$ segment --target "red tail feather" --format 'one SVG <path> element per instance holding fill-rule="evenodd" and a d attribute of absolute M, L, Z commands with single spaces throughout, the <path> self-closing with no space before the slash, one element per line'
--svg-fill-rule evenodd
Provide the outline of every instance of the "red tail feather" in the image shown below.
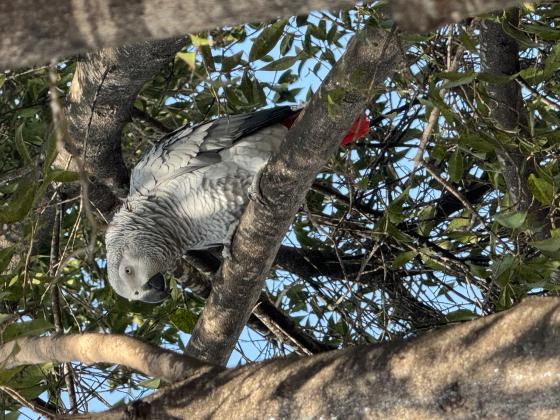
<path fill-rule="evenodd" d="M 370 122 L 368 118 L 365 114 L 363 114 L 356 119 L 345 136 L 344 137 L 341 142 L 341 146 L 346 146 L 352 142 L 360 139 L 364 137 L 368 134 L 370 127 Z M 299 116 L 301 109 L 295 111 L 292 115 L 283 121 L 282 124 L 288 128 L 291 128 Z"/>
<path fill-rule="evenodd" d="M 355 120 L 348 132 L 341 142 L 341 146 L 346 146 L 352 142 L 360 139 L 364 137 L 368 134 L 370 127 L 370 122 L 368 118 L 365 114 L 363 114 Z"/>

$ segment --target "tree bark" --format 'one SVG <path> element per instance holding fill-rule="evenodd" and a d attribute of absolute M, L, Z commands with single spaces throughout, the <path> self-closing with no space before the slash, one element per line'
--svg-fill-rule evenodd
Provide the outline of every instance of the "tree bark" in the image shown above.
<path fill-rule="evenodd" d="M 451 418 L 555 418 L 559 406 L 558 395 L 560 391 L 560 356 L 558 348 L 560 337 L 560 300 L 556 298 L 530 298 L 508 311 L 430 333 L 414 340 L 355 347 L 308 357 L 278 359 L 224 371 L 213 370 L 184 380 L 140 401 L 104 413 L 84 415 L 77 418 L 103 419 L 240 418 L 340 418 L 349 419 L 372 418 L 428 419 Z"/>
<path fill-rule="evenodd" d="M 192 356 L 218 364 L 226 363 L 257 300 L 281 242 L 315 177 L 338 147 L 347 130 L 385 80 L 396 68 L 401 59 L 401 50 L 395 34 L 367 27 L 350 42 L 346 53 L 334 67 L 297 122 L 289 132 L 278 154 L 274 155 L 263 170 L 259 185 L 260 190 L 256 200 L 250 202 L 241 219 L 231 247 L 232 258 L 225 261 L 189 343 L 186 351 Z"/>
<path fill-rule="evenodd" d="M 308 13 L 313 10 L 349 8 L 355 3 L 351 0 L 243 0 L 233 2 L 221 0 L 153 0 L 125 1 L 97 0 L 85 2 L 78 0 L 17 0 L 0 3 L 0 56 L 3 69 L 44 63 L 58 57 L 153 39 L 164 39 L 230 25 L 264 21 L 280 16 L 290 16 Z"/>
<path fill-rule="evenodd" d="M 124 126 L 131 120 L 132 104 L 144 84 L 171 62 L 176 54 L 187 41 L 183 38 L 145 42 L 137 45 L 112 49 L 105 49 L 89 55 L 83 60 L 78 62 L 71 88 L 66 109 L 68 124 L 69 138 L 59 151 L 55 165 L 64 168 L 70 163 L 70 169 L 79 170 L 73 157 L 78 157 L 82 160 L 85 171 L 94 176 L 89 191 L 89 198 L 99 210 L 106 214 L 110 213 L 119 203 L 118 198 L 128 194 L 129 175 L 121 154 L 121 136 Z"/>
<path fill-rule="evenodd" d="M 465 18 L 474 16 L 498 10 L 520 6 L 525 2 L 522 0 L 463 0 L 459 1 L 453 0 L 392 0 L 391 7 L 394 19 L 402 30 L 414 32 L 428 32 L 442 25 L 453 22 L 458 22 Z M 537 0 L 532 3 L 539 3 L 541 0 Z"/>
<path fill-rule="evenodd" d="M 127 336 L 91 333 L 63 335 L 44 337 L 25 337 L 14 340 L 0 346 L 0 363 L 3 370 L 27 364 L 39 364 L 51 362 L 59 362 L 64 363 L 78 360 L 84 363 L 105 363 L 120 364 L 135 369 L 148 375 L 160 378 L 172 383 L 180 380 L 198 369 L 210 369 L 212 366 L 192 358 L 169 351 Z"/>
<path fill-rule="evenodd" d="M 313 10 L 348 8 L 355 3 L 351 0 L 277 0 L 273 2 L 262 0 L 244 0 L 235 2 L 202 0 L 143 0 L 131 2 L 116 2 L 108 0 L 97 0 L 88 2 L 57 0 L 52 1 L 16 0 L 0 3 L 0 56 L 3 69 L 19 67 L 48 62 L 53 58 L 153 39 L 162 39 L 211 29 L 219 26 L 240 24 L 252 21 L 263 21 L 277 17 L 305 14 Z M 521 5 L 523 0 L 467 0 L 459 2 L 450 0 L 393 0 L 391 4 L 394 18 L 404 30 L 419 32 L 428 31 L 441 25 L 479 14 Z"/>

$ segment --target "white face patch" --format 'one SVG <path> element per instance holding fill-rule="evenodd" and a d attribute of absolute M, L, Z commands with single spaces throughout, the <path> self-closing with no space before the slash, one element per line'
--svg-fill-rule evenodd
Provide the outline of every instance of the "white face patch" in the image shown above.
<path fill-rule="evenodd" d="M 161 301 L 168 295 L 163 282 L 163 276 L 159 273 L 157 264 L 149 258 L 139 256 L 135 255 L 130 252 L 125 250 L 118 265 L 118 269 L 115 267 L 109 267 L 109 281 L 114 290 L 121 296 L 130 300 L 139 300 L 151 303 L 156 303 Z M 159 286 L 154 288 L 154 276 L 159 280 L 157 284 Z"/>

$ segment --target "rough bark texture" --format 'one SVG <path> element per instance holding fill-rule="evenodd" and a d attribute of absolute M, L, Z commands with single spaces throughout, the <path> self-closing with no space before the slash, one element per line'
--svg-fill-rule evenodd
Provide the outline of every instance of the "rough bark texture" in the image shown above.
<path fill-rule="evenodd" d="M 213 367 L 192 358 L 163 349 L 130 337 L 115 335 L 90 333 L 61 336 L 37 337 L 26 337 L 17 339 L 0 346 L 0 364 L 4 370 L 27 364 L 41 364 L 51 362 L 69 362 L 78 360 L 88 364 L 97 363 L 104 363 L 121 364 L 137 370 L 147 375 L 157 377 L 172 383 L 184 378 L 198 369 L 208 369 Z"/>
<path fill-rule="evenodd" d="M 216 370 L 187 379 L 133 404 L 97 415 L 86 415 L 79 418 L 113 419 L 246 418 L 339 418 L 350 419 L 373 418 L 425 419 L 446 418 L 556 418 L 560 404 L 560 358 L 558 344 L 560 337 L 560 301 L 556 298 L 530 298 L 511 310 L 467 323 L 443 329 L 410 341 L 356 347 L 309 357 L 279 359 L 220 372 Z"/>
<path fill-rule="evenodd" d="M 117 196 L 124 197 L 128 191 L 129 175 L 121 154 L 121 134 L 124 127 L 131 119 L 132 104 L 143 84 L 152 78 L 174 59 L 175 55 L 185 43 L 184 37 L 164 40 L 145 42 L 134 46 L 106 49 L 90 55 L 78 63 L 74 76 L 66 110 L 70 139 L 58 156 L 55 165 L 65 168 L 72 155 L 80 157 L 87 172 L 94 176 L 89 198 L 102 212 L 109 213 L 118 203 Z M 74 162 L 70 166 L 73 170 L 78 170 Z"/>
<path fill-rule="evenodd" d="M 502 9 L 506 9 L 521 5 L 525 2 L 522 0 L 463 0 L 459 1 L 453 0 L 392 0 L 391 5 L 393 16 L 401 29 L 413 32 L 426 32 L 434 29 L 446 23 L 457 22 L 465 18 L 474 16 Z M 538 0 L 532 3 L 538 3 Z"/>
<path fill-rule="evenodd" d="M 313 10 L 347 8 L 355 3 L 351 0 L 242 0 L 233 2 L 225 0 L 148 0 L 126 1 L 100 0 L 85 1 L 77 0 L 17 0 L 0 2 L 0 55 L 3 69 L 43 63 L 57 57 L 88 51 L 134 43 L 150 39 L 163 39 L 229 25 L 250 22 L 260 22 L 279 16 L 290 16 L 308 13 Z"/>
<path fill-rule="evenodd" d="M 333 69 L 298 121 L 289 132 L 278 154 L 272 157 L 264 169 L 260 181 L 260 189 L 257 199 L 249 204 L 242 217 L 233 241 L 231 250 L 232 258 L 224 262 L 221 273 L 213 286 L 212 293 L 198 322 L 187 349 L 190 355 L 219 364 L 225 364 L 229 357 L 261 291 L 282 239 L 289 227 L 316 175 L 339 146 L 340 141 L 354 120 L 364 109 L 367 102 L 400 62 L 400 50 L 396 37 L 383 31 L 367 27 L 351 41 L 345 54 Z M 329 109 L 328 102 L 329 98 L 337 103 Z"/>

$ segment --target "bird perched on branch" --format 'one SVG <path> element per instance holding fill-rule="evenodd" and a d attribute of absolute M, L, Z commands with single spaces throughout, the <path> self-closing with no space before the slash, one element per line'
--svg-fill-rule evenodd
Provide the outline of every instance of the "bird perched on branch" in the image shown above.
<path fill-rule="evenodd" d="M 108 279 L 114 290 L 125 298 L 153 303 L 161 302 L 168 294 L 162 273 L 174 269 L 177 260 L 188 251 L 206 249 L 229 245 L 235 228 L 249 197 L 249 191 L 258 173 L 281 144 L 287 132 L 301 111 L 285 106 L 221 118 L 192 127 L 182 127 L 166 136 L 146 153 L 132 171 L 129 194 L 122 208 L 116 213 L 107 230 L 106 237 Z M 340 144 L 345 145 L 365 135 L 369 129 L 369 120 L 364 116 L 357 119 Z"/>

